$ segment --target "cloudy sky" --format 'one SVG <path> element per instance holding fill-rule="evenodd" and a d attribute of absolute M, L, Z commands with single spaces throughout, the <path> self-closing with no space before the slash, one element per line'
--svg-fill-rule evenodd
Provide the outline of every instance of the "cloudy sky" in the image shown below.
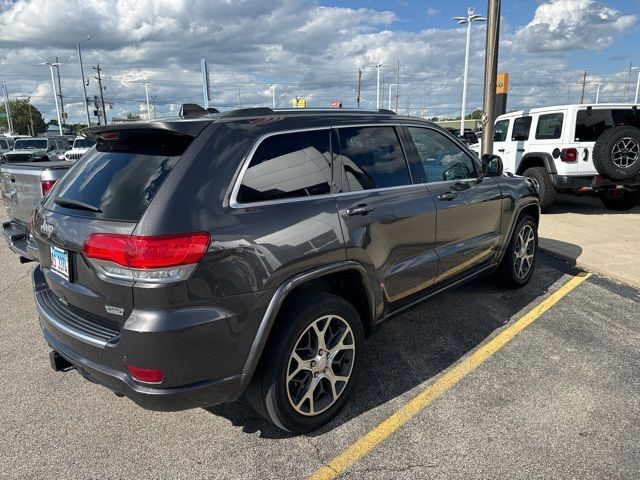
<path fill-rule="evenodd" d="M 471 4 L 479 13 L 486 14 L 486 2 L 389 0 L 350 1 L 273 0 L 0 0 L 0 81 L 6 81 L 10 97 L 30 96 L 47 120 L 56 117 L 49 68 L 37 64 L 58 57 L 66 112 L 70 121 L 84 121 L 82 84 L 75 42 L 92 36 L 83 46 L 83 61 L 89 82 L 87 93 L 91 98 L 99 92 L 92 67 L 99 62 L 103 70 L 106 102 L 111 105 L 108 117 L 146 112 L 144 83 L 148 83 L 159 116 L 174 112 L 185 102 L 201 103 L 200 58 L 208 59 L 214 105 L 226 110 L 241 105 L 271 105 L 271 85 L 275 85 L 277 105 L 284 108 L 295 95 L 306 98 L 310 106 L 326 107 L 338 99 L 347 107 L 355 106 L 355 87 L 358 68 L 363 68 L 362 107 L 376 106 L 376 71 L 367 65 L 382 63 L 385 88 L 382 98 L 387 105 L 389 83 L 395 83 L 395 62 L 400 61 L 400 111 L 418 115 L 456 115 L 460 106 L 465 30 L 450 19 L 463 14 Z M 589 72 L 585 98 L 593 102 L 597 83 L 602 83 L 601 101 L 622 101 L 627 84 L 627 100 L 634 93 L 636 72 L 629 74 L 629 64 L 640 65 L 640 0 L 507 0 L 503 2 L 499 70 L 511 73 L 509 109 L 580 101 L 582 71 Z M 485 31 L 483 24 L 473 24 L 468 111 L 481 105 Z"/>

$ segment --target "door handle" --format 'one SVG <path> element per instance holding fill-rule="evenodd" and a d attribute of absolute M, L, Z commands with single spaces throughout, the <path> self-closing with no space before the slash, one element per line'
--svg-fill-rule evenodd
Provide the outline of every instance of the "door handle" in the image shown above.
<path fill-rule="evenodd" d="M 499 149 L 496 151 L 503 153 L 504 153 L 505 149 L 503 148 Z"/>
<path fill-rule="evenodd" d="M 520 152 L 525 152 L 525 149 L 523 148 L 518 148 L 517 151 Z"/>
<path fill-rule="evenodd" d="M 452 192 L 445 192 L 445 193 L 438 196 L 438 200 L 444 201 L 447 200 L 451 200 L 457 197 L 458 196 L 456 193 Z"/>
<path fill-rule="evenodd" d="M 372 207 L 365 204 L 361 204 L 356 207 L 346 209 L 346 214 L 350 216 L 362 215 L 366 215 L 371 212 L 375 210 L 375 207 Z"/>

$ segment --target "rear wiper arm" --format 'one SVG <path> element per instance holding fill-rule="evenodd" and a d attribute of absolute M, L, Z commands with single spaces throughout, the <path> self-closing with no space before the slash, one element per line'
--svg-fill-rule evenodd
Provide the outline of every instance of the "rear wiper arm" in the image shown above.
<path fill-rule="evenodd" d="M 102 210 L 99 208 L 90 204 L 76 200 L 64 197 L 58 197 L 53 202 L 63 207 L 70 208 L 85 210 L 98 213 L 102 213 Z"/>

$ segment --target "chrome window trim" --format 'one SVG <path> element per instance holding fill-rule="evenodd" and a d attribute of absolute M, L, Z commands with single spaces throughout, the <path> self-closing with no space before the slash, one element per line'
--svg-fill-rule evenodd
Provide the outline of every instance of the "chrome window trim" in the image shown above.
<path fill-rule="evenodd" d="M 295 133 L 336 129 L 345 128 L 370 127 L 401 127 L 405 125 L 401 123 L 388 123 L 360 123 L 340 125 L 332 125 L 277 131 L 266 133 L 260 136 L 254 143 L 249 152 L 242 161 L 242 166 L 235 181 L 230 197 L 229 206 L 234 209 L 240 209 L 307 201 L 318 199 L 324 199 L 352 194 L 359 194 L 363 192 L 376 192 L 389 190 L 410 188 L 417 185 L 424 185 L 414 183 L 406 185 L 348 192 L 333 193 L 302 197 L 295 197 L 282 199 L 243 203 L 238 202 L 237 198 L 241 184 L 251 161 L 257 149 L 266 139 L 274 136 Z M 410 179 L 412 178 L 407 156 L 403 148 L 403 153 L 406 161 Z M 398 140 L 402 149 L 402 142 L 399 138 Z"/>

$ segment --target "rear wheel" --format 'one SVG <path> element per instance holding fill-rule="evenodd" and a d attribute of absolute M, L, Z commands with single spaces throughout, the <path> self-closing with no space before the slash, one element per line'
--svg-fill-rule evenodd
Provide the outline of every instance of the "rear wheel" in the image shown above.
<path fill-rule="evenodd" d="M 631 209 L 640 203 L 640 190 L 632 191 L 614 189 L 616 190 L 609 190 L 600 192 L 600 199 L 604 206 L 608 209 L 622 211 Z"/>
<path fill-rule="evenodd" d="M 534 271 L 537 251 L 538 242 L 537 225 L 531 216 L 525 214 L 520 217 L 501 263 L 496 273 L 496 277 L 501 284 L 509 288 L 520 288 L 528 283 Z"/>
<path fill-rule="evenodd" d="M 540 204 L 541 210 L 545 210 L 555 201 L 556 195 L 556 191 L 550 176 L 545 167 L 531 167 L 524 171 L 523 176 L 528 177 L 538 191 L 540 199 Z"/>
<path fill-rule="evenodd" d="M 596 169 L 600 175 L 607 179 L 614 180 L 622 180 L 630 178 L 640 174 L 640 129 L 629 126 L 617 126 L 605 130 L 596 141 L 593 150 L 593 162 Z"/>
<path fill-rule="evenodd" d="M 277 326 L 247 392 L 248 401 L 256 411 L 282 429 L 295 433 L 304 433 L 316 429 L 334 417 L 347 401 L 354 387 L 361 362 L 364 333 L 360 319 L 354 308 L 341 297 L 323 292 L 310 292 L 297 296 L 279 315 Z"/>

